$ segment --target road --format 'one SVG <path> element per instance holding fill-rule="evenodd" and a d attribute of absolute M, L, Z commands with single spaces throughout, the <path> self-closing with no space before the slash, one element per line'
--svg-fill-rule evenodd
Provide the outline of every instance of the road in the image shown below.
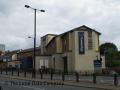
<path fill-rule="evenodd" d="M 96 89 L 92 88 L 80 87 L 69 86 L 61 85 L 50 85 L 52 84 L 47 85 L 47 84 L 33 85 L 30 83 L 29 85 L 27 84 L 15 84 L 17 83 L 13 84 L 13 82 L 22 83 L 28 82 L 27 83 L 31 81 L 25 80 L 16 80 L 18 79 L 13 80 L 7 79 L 9 78 L 2 78 L 1 76 L 0 81 L 0 85 L 2 88 L 2 90 L 103 90 L 101 89 Z M 11 85 L 11 80 L 12 82 L 12 83 Z"/>
<path fill-rule="evenodd" d="M 36 81 L 28 79 L 19 79 L 8 77 L 7 78 L 3 76 L 0 76 L 0 86 L 2 86 L 2 90 L 104 90 L 102 89 L 95 89 L 94 85 L 93 87 L 89 86 L 89 84 L 85 83 L 83 84 L 85 85 L 81 85 L 83 83 L 81 83 L 80 82 L 80 86 L 74 87 L 76 86 L 64 86 L 69 84 L 62 85 L 64 84 L 55 85 L 57 84 L 55 83 L 49 83 L 44 81 L 44 82 L 41 82 L 42 81 L 41 79 L 39 82 L 40 82 L 42 83 L 39 83 L 38 84 L 38 80 L 36 84 Z M 96 86 L 99 88 L 101 88 L 101 86 Z M 89 76 L 88 79 L 90 78 Z M 89 87 L 91 88 L 86 88 Z M 82 77 L 81 79 L 83 79 Z M 69 82 L 68 80 L 67 82 Z"/>
<path fill-rule="evenodd" d="M 64 86 L 44 86 L 46 85 L 38 86 L 18 86 L 14 85 L 16 86 L 4 85 L 0 85 L 2 86 L 2 90 L 103 90 L 101 89 L 96 89 L 90 88 L 78 87 Z"/>

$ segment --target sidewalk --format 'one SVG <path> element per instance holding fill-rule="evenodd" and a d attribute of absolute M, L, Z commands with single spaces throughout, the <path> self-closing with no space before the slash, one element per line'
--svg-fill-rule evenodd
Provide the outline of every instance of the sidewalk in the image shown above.
<path fill-rule="evenodd" d="M 81 87 L 93 88 L 105 90 L 120 90 L 120 87 L 111 85 L 98 84 L 94 84 L 89 82 L 77 82 L 79 83 L 73 82 L 64 82 L 64 85 L 74 86 Z"/>
<path fill-rule="evenodd" d="M 25 77 L 27 78 L 14 76 L 0 75 L 0 77 L 5 78 L 12 80 L 24 80 L 37 81 L 51 83 L 58 85 L 56 84 L 63 85 L 74 86 L 78 87 L 82 87 L 93 88 L 105 90 L 120 90 L 120 87 L 118 86 L 111 85 L 99 84 L 95 84 L 88 82 L 82 82 L 68 81 L 54 80 L 47 80 L 41 79 L 43 80 L 39 79 L 35 79 L 29 78 Z"/>

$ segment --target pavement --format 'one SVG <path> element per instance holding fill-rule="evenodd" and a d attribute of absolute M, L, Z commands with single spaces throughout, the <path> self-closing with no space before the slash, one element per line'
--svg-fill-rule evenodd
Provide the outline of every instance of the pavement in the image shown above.
<path fill-rule="evenodd" d="M 89 88 L 89 90 L 95 90 L 93 89 L 97 90 L 95 89 L 99 90 L 97 89 L 106 90 L 120 90 L 120 86 L 116 86 L 108 84 L 98 84 L 100 83 L 96 84 L 89 82 L 82 82 L 68 81 L 54 80 L 47 80 L 41 79 L 43 80 L 39 79 L 35 79 L 29 78 L 25 77 L 27 78 L 22 77 L 12 76 L 0 75 L 0 79 L 1 77 L 2 79 L 5 78 L 9 80 L 13 80 L 11 81 L 16 80 L 28 81 L 37 82 L 41 82 L 45 84 L 43 85 L 45 85 L 49 84 L 50 86 L 50 84 L 53 85 L 70 86 L 69 87 L 73 86 L 71 87 L 76 87 L 83 88 L 81 87 L 85 88 Z M 80 89 L 83 90 L 85 89 Z"/>
<path fill-rule="evenodd" d="M 96 77 L 97 83 L 102 84 L 109 84 L 113 85 L 114 83 L 114 76 L 112 75 L 107 76 L 109 75 L 106 76 L 104 75 L 100 75 Z M 79 81 L 93 82 L 93 76 L 91 75 L 92 76 L 87 76 L 79 75 Z M 75 81 L 76 80 L 76 76 L 73 74 L 68 74 L 70 75 L 65 75 L 65 80 L 71 81 Z M 62 75 L 60 74 L 54 74 L 53 77 L 53 79 L 58 80 L 62 80 Z M 50 80 L 50 74 L 43 74 L 43 78 L 47 80 Z M 26 77 L 32 78 L 32 74 L 28 72 L 26 73 Z M 37 73 L 36 76 L 36 78 L 40 79 L 41 77 L 40 73 Z M 19 75 L 19 77 L 24 77 L 24 73 L 22 72 L 20 72 Z M 119 81 L 118 85 L 120 86 L 120 76 L 116 77 L 118 78 L 118 83 Z M 13 74 L 14 76 L 18 76 L 16 75 L 18 74 L 15 70 Z M 11 76 L 11 72 L 10 71 L 7 73 L 10 77 Z M 6 75 L 6 72 L 3 72 L 4 75 Z"/>

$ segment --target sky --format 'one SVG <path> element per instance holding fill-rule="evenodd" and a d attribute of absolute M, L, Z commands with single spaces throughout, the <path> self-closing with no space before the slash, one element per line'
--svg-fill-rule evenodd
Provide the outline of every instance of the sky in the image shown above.
<path fill-rule="evenodd" d="M 80 26 L 85 25 L 98 31 L 102 33 L 100 37 L 100 43 L 110 42 L 115 43 L 120 51 L 120 0 L 0 0 L 0 44 L 5 44 L 6 48 L 6 50 L 24 49 L 33 47 L 33 38 L 28 38 L 28 36 L 29 36 L 33 37 L 34 29 L 34 11 L 31 9 L 25 8 L 24 5 L 28 5 L 34 8 L 41 9 L 39 10 L 44 9 L 45 11 L 44 13 L 38 11 L 37 14 L 37 46 L 40 46 L 40 37 L 44 36 L 46 34 L 59 34 L 72 29 Z"/>

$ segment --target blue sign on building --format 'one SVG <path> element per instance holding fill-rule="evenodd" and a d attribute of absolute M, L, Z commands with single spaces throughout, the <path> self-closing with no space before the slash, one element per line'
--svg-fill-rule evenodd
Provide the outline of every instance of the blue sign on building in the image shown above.
<path fill-rule="evenodd" d="M 100 60 L 94 60 L 94 69 L 96 70 L 100 70 L 102 66 L 102 64 Z"/>
<path fill-rule="evenodd" d="M 84 41 L 84 32 L 80 32 L 78 33 L 79 41 L 79 52 L 80 54 L 84 54 L 85 52 L 84 48 L 85 50 Z"/>

